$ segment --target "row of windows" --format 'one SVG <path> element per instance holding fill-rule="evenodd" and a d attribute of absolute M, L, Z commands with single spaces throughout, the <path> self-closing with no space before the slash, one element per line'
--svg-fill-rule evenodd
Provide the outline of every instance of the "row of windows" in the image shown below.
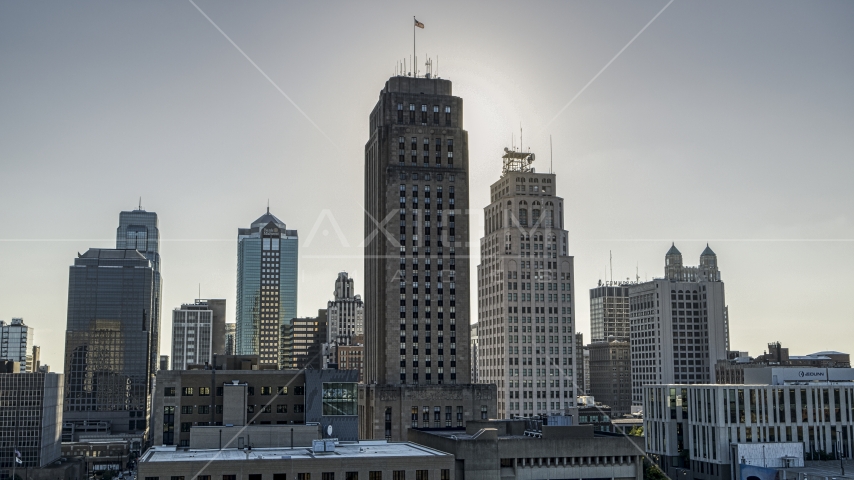
<path fill-rule="evenodd" d="M 440 105 L 432 105 L 432 115 L 430 115 L 430 120 L 428 123 L 428 105 L 422 103 L 419 109 L 416 104 L 412 103 L 408 104 L 408 114 L 404 116 L 404 103 L 397 103 L 397 123 L 404 123 L 405 116 L 410 124 L 416 124 L 416 121 L 422 125 L 426 125 L 429 123 L 436 125 L 440 125 Z M 452 126 L 451 113 L 451 106 L 445 106 L 441 109 L 444 113 L 444 121 L 446 126 Z M 415 115 L 418 109 L 420 115 Z"/>
<path fill-rule="evenodd" d="M 260 389 L 260 395 L 273 395 L 274 391 L 278 395 L 288 395 L 288 386 L 282 386 L 276 387 L 268 386 L 262 386 Z M 181 392 L 183 396 L 194 396 L 194 391 L 198 391 L 198 396 L 210 396 L 210 387 L 200 387 L 196 389 L 193 387 L 183 387 Z M 176 396 L 176 387 L 164 387 L 164 396 L 171 397 Z M 300 396 L 304 395 L 304 386 L 297 386 L 293 388 L 293 394 Z M 255 386 L 248 386 L 247 391 L 248 395 L 255 395 Z M 223 396 L 223 387 L 216 387 L 216 396 Z"/>
<path fill-rule="evenodd" d="M 392 470 L 390 476 L 384 471 L 368 471 L 367 480 L 382 480 L 386 479 L 395 480 L 406 480 L 406 470 Z M 319 480 L 335 480 L 337 473 L 339 479 L 346 480 L 359 480 L 360 471 L 346 471 L 345 472 L 322 472 Z M 430 480 L 430 470 L 419 469 L 414 471 L 414 480 Z M 270 479 L 268 474 L 266 480 L 283 480 L 287 480 L 287 473 L 274 473 Z M 305 472 L 293 474 L 297 480 L 311 480 L 311 473 Z M 438 480 L 450 480 L 450 469 L 441 469 Z M 265 475 L 261 474 L 250 474 L 247 475 L 249 480 L 265 480 Z M 221 480 L 237 480 L 238 474 L 224 474 L 220 476 Z M 212 475 L 196 475 L 195 480 L 212 480 Z M 186 476 L 170 476 L 168 480 L 186 480 Z M 160 476 L 147 476 L 144 480 L 160 480 Z"/>

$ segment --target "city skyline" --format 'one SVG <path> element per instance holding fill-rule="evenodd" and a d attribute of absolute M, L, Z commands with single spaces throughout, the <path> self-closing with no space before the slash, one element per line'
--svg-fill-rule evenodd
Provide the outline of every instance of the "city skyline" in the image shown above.
<path fill-rule="evenodd" d="M 725 265 L 732 348 L 760 354 L 768 341 L 779 340 L 801 351 L 850 350 L 841 339 L 854 333 L 854 323 L 845 303 L 853 261 L 852 193 L 843 180 L 852 177 L 852 94 L 845 85 L 854 72 L 849 56 L 854 40 L 849 28 L 854 11 L 848 4 L 790 5 L 671 5 L 588 87 L 584 87 L 667 3 L 663 1 L 609 8 L 595 4 L 563 5 L 539 3 L 520 11 L 507 3 L 490 10 L 461 5 L 454 16 L 442 15 L 442 6 L 415 12 L 427 28 L 419 32 L 419 55 L 439 56 L 438 75 L 454 81 L 455 94 L 466 99 L 466 129 L 471 133 L 471 245 L 481 237 L 489 186 L 501 170 L 495 153 L 519 139 L 519 122 L 524 128 L 525 147 L 538 153 L 541 172 L 549 160 L 549 133 L 554 139 L 554 170 L 563 179 L 556 193 L 565 198 L 570 254 L 576 258 L 577 294 L 608 278 L 608 250 L 614 251 L 614 279 L 660 277 L 661 256 L 673 240 L 687 258 L 696 258 L 709 241 Z M 57 6 L 51 10 L 23 4 L 0 5 L 0 59 L 9 67 L 0 79 L 4 95 L 0 149 L 1 242 L 0 320 L 21 317 L 38 331 L 33 344 L 43 346 L 41 362 L 61 371 L 63 339 L 68 291 L 68 258 L 89 248 L 113 248 L 116 213 L 137 207 L 158 213 L 163 265 L 162 309 L 170 310 L 195 297 L 228 299 L 227 321 L 235 321 L 236 227 L 257 216 L 269 198 L 276 214 L 301 233 L 298 316 L 310 316 L 328 301 L 331 282 L 339 271 L 349 271 L 364 295 L 362 248 L 363 148 L 367 117 L 381 83 L 392 74 L 395 61 L 411 54 L 411 4 L 382 9 L 342 5 L 334 16 L 315 6 L 239 7 L 198 2 L 199 7 L 300 107 L 303 116 L 190 4 Z M 502 39 L 495 25 L 537 19 L 536 33 Z M 588 305 L 578 301 L 577 330 L 589 338 Z M 169 353 L 171 319 L 161 325 L 160 353 Z M 354 39 L 344 47 L 323 37 L 331 32 Z M 361 30 L 383 25 L 386 34 L 366 37 Z M 52 229 L 41 227 L 44 211 L 52 211 Z M 273 176 L 282 179 L 276 187 L 258 187 Z M 134 175 L 142 165 L 161 174 Z M 583 88 L 583 92 L 562 114 L 557 113 Z M 314 45 L 302 52 L 297 38 Z M 470 263 L 481 263 L 475 248 Z M 336 88 L 346 75 L 347 89 Z M 77 188 L 95 182 L 99 189 Z M 103 43 L 101 34 L 118 39 Z"/>

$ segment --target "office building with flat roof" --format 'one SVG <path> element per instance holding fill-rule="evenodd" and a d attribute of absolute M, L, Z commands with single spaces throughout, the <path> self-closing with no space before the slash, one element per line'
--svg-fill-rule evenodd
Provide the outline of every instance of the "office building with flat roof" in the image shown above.
<path fill-rule="evenodd" d="M 43 467 L 59 459 L 61 455 L 61 438 L 63 399 L 63 373 L 0 373 L 0 443 L 0 471 L 8 471 L 8 478 L 11 478 L 11 472 L 15 459 L 15 450 L 19 451 L 21 463 L 17 465 L 18 472 L 23 473 L 27 469 Z"/>
<path fill-rule="evenodd" d="M 359 396 L 360 438 L 403 440 L 409 426 L 422 420 L 426 408 L 432 424 L 437 407 L 441 413 L 440 423 L 453 422 L 459 409 L 460 423 L 483 415 L 496 416 L 494 385 L 471 385 L 470 344 L 470 261 L 468 136 L 463 127 L 463 100 L 452 95 L 452 82 L 440 78 L 394 76 L 387 81 L 369 118 L 369 135 L 365 147 L 365 364 L 363 392 Z"/>
<path fill-rule="evenodd" d="M 156 293 L 155 271 L 150 260 L 137 250 L 91 249 L 77 257 L 69 270 L 68 309 L 65 350 L 63 421 L 66 425 L 103 422 L 114 433 L 146 432 L 148 425 L 151 390 L 158 363 L 151 363 L 151 352 L 157 349 L 154 320 Z"/>

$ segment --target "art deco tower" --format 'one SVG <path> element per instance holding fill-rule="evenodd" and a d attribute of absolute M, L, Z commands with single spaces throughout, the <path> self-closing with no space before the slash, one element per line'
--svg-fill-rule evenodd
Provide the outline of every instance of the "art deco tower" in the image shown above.
<path fill-rule="evenodd" d="M 468 142 L 467 132 L 463 130 L 462 99 L 453 95 L 450 81 L 427 76 L 423 78 L 398 76 L 388 79 L 370 116 L 369 138 L 365 147 L 365 383 L 359 395 L 360 438 L 406 439 L 409 427 L 464 427 L 468 420 L 495 418 L 495 385 L 471 385 L 470 344 Z"/>
<path fill-rule="evenodd" d="M 396 76 L 388 80 L 370 117 L 370 136 L 366 145 L 365 232 L 365 291 L 366 383 L 393 384 L 439 384 L 470 383 L 469 347 L 469 274 L 468 161 L 467 132 L 463 130 L 462 99 L 453 95 L 450 80 Z"/>
<path fill-rule="evenodd" d="M 573 364 L 575 339 L 573 316 L 574 258 L 567 255 L 567 233 L 563 224 L 564 200 L 556 195 L 556 174 L 536 173 L 532 167 L 534 154 L 505 149 L 502 177 L 490 187 L 491 203 L 484 209 L 485 221 L 484 236 L 481 240 L 481 264 L 478 268 L 478 373 L 480 382 L 498 384 L 498 415 L 503 418 L 559 413 L 575 405 L 574 369 L 581 367 Z"/>

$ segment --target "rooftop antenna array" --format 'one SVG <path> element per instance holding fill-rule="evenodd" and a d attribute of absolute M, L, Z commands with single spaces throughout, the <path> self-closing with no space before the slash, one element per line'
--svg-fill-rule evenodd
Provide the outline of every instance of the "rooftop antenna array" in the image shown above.
<path fill-rule="evenodd" d="M 503 161 L 502 176 L 504 176 L 511 172 L 520 172 L 522 173 L 535 172 L 531 165 L 535 159 L 535 153 L 515 151 L 515 149 L 505 148 L 504 153 L 502 157 Z"/>

